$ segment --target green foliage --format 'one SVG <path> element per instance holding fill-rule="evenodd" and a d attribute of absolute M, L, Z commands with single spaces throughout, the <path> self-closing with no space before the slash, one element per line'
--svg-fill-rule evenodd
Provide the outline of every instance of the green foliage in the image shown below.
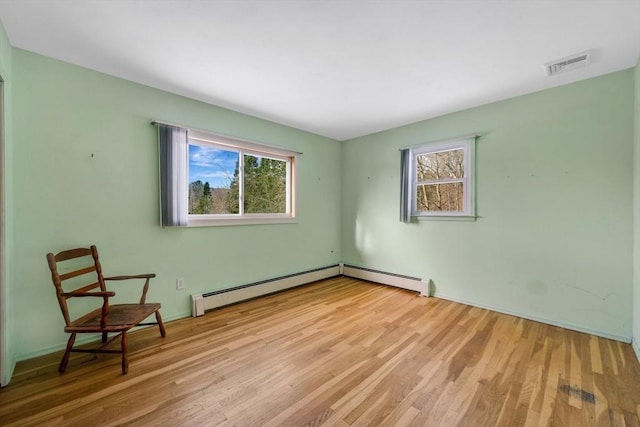
<path fill-rule="evenodd" d="M 189 214 L 199 214 L 204 213 L 200 204 L 200 200 L 202 199 L 204 191 L 204 184 L 199 180 L 192 182 L 189 186 Z"/>
<path fill-rule="evenodd" d="M 258 162 L 258 158 L 251 156 L 245 156 L 252 167 L 249 170 L 245 169 L 244 195 L 244 209 L 245 213 L 282 213 L 286 212 L 286 163 L 283 161 L 263 158 Z"/>
<path fill-rule="evenodd" d="M 211 188 L 209 182 L 202 183 L 200 180 L 190 183 L 189 190 L 189 214 L 222 214 L 229 213 L 226 209 L 226 197 L 229 190 L 225 188 Z"/>
<path fill-rule="evenodd" d="M 249 214 L 254 213 L 286 213 L 286 173 L 287 167 L 285 161 L 247 155 L 243 155 L 244 167 L 244 212 Z M 237 161 L 234 175 L 229 188 L 211 188 L 209 183 L 198 180 L 189 184 L 189 214 L 239 214 L 240 186 L 239 165 Z"/>
<path fill-rule="evenodd" d="M 225 204 L 229 213 L 234 214 L 238 214 L 239 212 L 239 164 L 237 160 L 233 178 L 230 187 L 229 191 L 226 196 Z M 245 166 L 246 169 L 246 163 Z"/>

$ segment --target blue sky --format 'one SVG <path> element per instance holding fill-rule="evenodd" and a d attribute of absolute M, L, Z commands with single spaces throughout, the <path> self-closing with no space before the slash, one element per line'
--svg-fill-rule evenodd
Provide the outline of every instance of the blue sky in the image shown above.
<path fill-rule="evenodd" d="M 211 188 L 228 188 L 233 177 L 238 157 L 237 152 L 223 150 L 211 147 L 189 144 L 189 183 L 199 180 L 203 182 L 209 182 Z"/>

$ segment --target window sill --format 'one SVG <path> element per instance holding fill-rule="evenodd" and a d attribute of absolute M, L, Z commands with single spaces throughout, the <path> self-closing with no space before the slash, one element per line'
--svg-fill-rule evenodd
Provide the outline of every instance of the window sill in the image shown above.
<path fill-rule="evenodd" d="M 420 215 L 418 216 L 412 216 L 412 221 L 428 221 L 432 220 L 437 221 L 475 221 L 479 216 L 467 215 Z"/>
<path fill-rule="evenodd" d="M 255 217 L 249 217 L 235 218 L 231 217 L 221 218 L 213 218 L 209 217 L 203 218 L 189 218 L 186 227 L 206 227 L 225 226 L 248 225 L 284 224 L 298 223 L 298 219 L 294 217 L 262 217 L 259 216 Z"/>

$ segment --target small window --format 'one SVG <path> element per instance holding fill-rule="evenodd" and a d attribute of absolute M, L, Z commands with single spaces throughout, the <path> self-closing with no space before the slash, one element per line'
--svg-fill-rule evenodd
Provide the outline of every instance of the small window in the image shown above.
<path fill-rule="evenodd" d="M 410 172 L 411 210 L 412 216 L 454 216 L 471 217 L 475 216 L 473 171 L 474 161 L 474 138 L 447 143 L 421 146 L 411 149 L 410 163 Z"/>
<path fill-rule="evenodd" d="M 188 173 L 189 177 L 188 206 L 188 224 L 201 226 L 203 222 L 239 222 L 276 222 L 294 218 L 293 199 L 294 182 L 293 177 L 295 155 L 286 151 L 222 137 L 217 138 L 190 131 L 188 141 Z"/>

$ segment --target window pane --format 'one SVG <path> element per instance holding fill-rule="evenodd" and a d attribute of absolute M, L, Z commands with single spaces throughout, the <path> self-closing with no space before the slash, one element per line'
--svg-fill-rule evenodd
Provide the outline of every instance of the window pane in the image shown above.
<path fill-rule="evenodd" d="M 447 179 L 464 178 L 464 149 L 456 149 L 458 150 L 445 151 L 420 155 L 416 156 L 417 178 L 418 181 L 429 181 Z"/>
<path fill-rule="evenodd" d="M 286 185 L 287 163 L 286 161 L 251 155 L 244 155 L 244 211 L 246 214 L 267 213 L 286 213 Z"/>
<path fill-rule="evenodd" d="M 463 184 L 460 182 L 453 183 L 418 185 L 417 188 L 416 203 L 418 211 L 464 211 L 463 200 Z"/>
<path fill-rule="evenodd" d="M 201 145 L 189 144 L 189 214 L 221 214 L 238 213 L 238 169 L 239 153 Z M 232 190 L 235 184 L 235 192 Z"/>

